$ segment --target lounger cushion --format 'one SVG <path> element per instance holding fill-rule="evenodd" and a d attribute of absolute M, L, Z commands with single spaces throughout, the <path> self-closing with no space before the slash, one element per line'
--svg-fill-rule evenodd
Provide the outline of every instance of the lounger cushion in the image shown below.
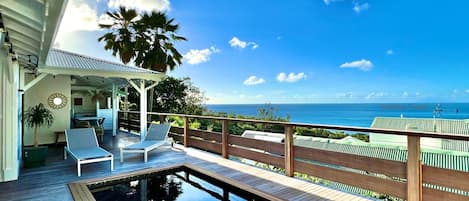
<path fill-rule="evenodd" d="M 82 149 L 99 147 L 96 137 L 95 131 L 94 128 L 81 128 L 77 129 L 67 129 L 66 131 L 67 145 L 70 150 Z"/>
<path fill-rule="evenodd" d="M 81 160 L 97 158 L 101 158 L 111 156 L 112 154 L 101 148 L 97 147 L 95 148 L 79 149 L 75 149 L 71 150 L 71 152 L 77 159 Z"/>
<path fill-rule="evenodd" d="M 166 142 L 163 140 L 147 140 L 133 144 L 130 145 L 123 148 L 124 150 L 135 149 L 147 149 L 153 147 L 157 147 L 162 145 Z"/>
<path fill-rule="evenodd" d="M 166 139 L 171 126 L 168 124 L 151 124 L 149 130 L 148 128 L 148 133 L 145 139 L 145 141 L 161 140 L 165 140 Z"/>

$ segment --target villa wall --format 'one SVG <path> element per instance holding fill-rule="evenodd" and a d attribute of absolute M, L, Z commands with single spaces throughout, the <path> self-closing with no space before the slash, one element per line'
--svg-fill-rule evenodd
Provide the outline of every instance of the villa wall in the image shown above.
<path fill-rule="evenodd" d="M 46 77 L 31 88 L 25 92 L 24 101 L 24 107 L 25 111 L 30 107 L 42 103 L 49 109 L 53 112 L 54 117 L 54 121 L 53 125 L 49 128 L 45 127 L 38 129 L 38 138 L 39 144 L 48 144 L 55 143 L 55 138 L 54 131 L 62 131 L 70 127 L 71 113 L 71 105 L 73 100 L 71 97 L 71 80 L 70 76 L 55 76 L 49 75 Z M 54 93 L 61 93 L 67 97 L 67 103 L 65 107 L 60 109 L 55 109 L 51 108 L 48 104 L 48 97 Z M 25 126 L 25 130 L 24 141 L 25 146 L 32 145 L 33 143 L 33 129 Z M 34 78 L 31 74 L 24 77 L 27 83 Z M 64 139 L 60 139 L 60 141 L 64 141 Z"/>
<path fill-rule="evenodd" d="M 78 92 L 73 92 L 71 96 L 72 96 L 71 102 L 72 104 L 73 113 L 96 113 L 96 103 L 92 101 L 92 96 L 90 93 L 83 91 L 76 91 Z M 76 98 L 82 98 L 82 105 L 80 106 L 73 105 L 73 100 Z"/>

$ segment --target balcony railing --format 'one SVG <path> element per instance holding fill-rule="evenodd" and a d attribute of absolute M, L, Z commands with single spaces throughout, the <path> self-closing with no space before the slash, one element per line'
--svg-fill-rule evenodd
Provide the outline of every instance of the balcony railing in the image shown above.
<path fill-rule="evenodd" d="M 219 154 L 225 158 L 232 156 L 248 159 L 284 169 L 287 176 L 294 176 L 294 173 L 300 173 L 330 181 L 336 182 L 406 200 L 427 200 L 431 201 L 450 200 L 469 200 L 469 172 L 424 165 L 421 160 L 420 139 L 423 137 L 469 141 L 469 136 L 452 134 L 368 128 L 309 124 L 299 123 L 255 120 L 206 116 L 160 113 L 154 113 L 148 112 L 149 117 L 168 116 L 176 116 L 184 119 L 184 127 L 172 127 L 171 132 L 172 137 L 186 146 L 205 150 Z M 387 134 L 407 136 L 407 161 L 401 161 L 389 160 L 352 154 L 294 145 L 293 136 L 295 127 L 313 128 L 344 131 L 348 132 L 353 131 L 358 132 Z M 283 143 L 259 140 L 235 135 L 229 133 L 229 124 L 239 122 L 283 127 L 284 139 Z M 119 112 L 119 128 L 129 131 L 139 132 L 139 112 Z M 221 132 L 190 129 L 189 122 L 194 119 L 203 119 L 220 122 L 222 126 Z"/>

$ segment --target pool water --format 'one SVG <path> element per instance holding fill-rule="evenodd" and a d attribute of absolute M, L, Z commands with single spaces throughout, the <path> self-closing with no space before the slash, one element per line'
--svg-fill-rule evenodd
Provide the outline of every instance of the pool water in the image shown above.
<path fill-rule="evenodd" d="M 250 200 L 254 201 L 261 200 L 268 200 L 231 185 L 210 177 L 189 169 L 179 168 L 178 169 L 168 170 L 160 172 L 136 176 L 128 178 L 87 185 L 89 189 L 97 201 L 140 201 L 144 200 L 153 201 L 207 201 L 226 200 L 237 201 Z"/>

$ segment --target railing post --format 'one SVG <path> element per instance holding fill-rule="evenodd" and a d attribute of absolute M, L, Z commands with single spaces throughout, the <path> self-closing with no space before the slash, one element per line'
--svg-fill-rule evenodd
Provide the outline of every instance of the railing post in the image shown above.
<path fill-rule="evenodd" d="M 128 112 L 126 113 L 127 115 L 127 119 L 126 117 L 127 125 L 127 129 L 128 133 L 131 133 L 131 123 L 130 116 L 132 115 L 128 114 Z"/>
<path fill-rule="evenodd" d="M 184 119 L 184 137 L 183 135 L 184 146 L 187 147 L 189 146 L 189 121 L 188 117 L 185 116 Z"/>
<path fill-rule="evenodd" d="M 407 170 L 407 201 L 422 201 L 422 171 L 421 158 L 420 141 L 420 137 L 416 136 L 407 136 L 408 146 Z"/>
<path fill-rule="evenodd" d="M 227 120 L 222 120 L 222 157 L 224 158 L 228 158 L 228 144 L 229 126 L 229 121 Z"/>
<path fill-rule="evenodd" d="M 285 128 L 285 143 L 284 141 L 285 147 L 285 174 L 290 177 L 294 176 L 294 164 L 293 141 L 293 127 L 288 125 L 286 125 Z"/>

